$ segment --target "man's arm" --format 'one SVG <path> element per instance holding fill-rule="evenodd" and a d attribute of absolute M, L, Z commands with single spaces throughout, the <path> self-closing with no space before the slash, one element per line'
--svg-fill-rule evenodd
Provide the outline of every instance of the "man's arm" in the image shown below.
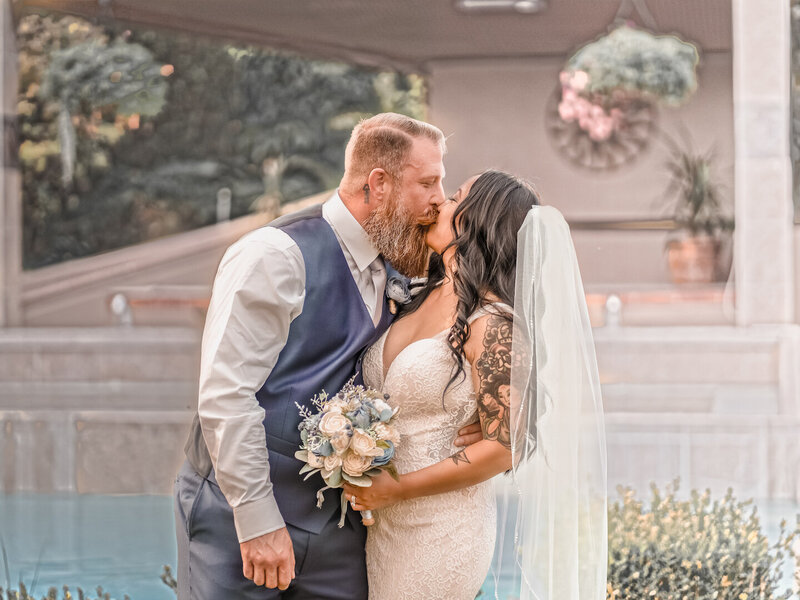
<path fill-rule="evenodd" d="M 251 570 L 255 583 L 270 583 L 270 553 L 262 538 L 268 534 L 278 546 L 275 555 L 286 555 L 284 544 L 274 540 L 288 540 L 285 525 L 273 496 L 263 422 L 264 414 L 255 397 L 274 366 L 287 338 L 291 321 L 301 313 L 304 298 L 305 272 L 301 253 L 289 236 L 274 228 L 263 228 L 249 234 L 229 248 L 222 260 L 216 276 L 203 336 L 199 387 L 198 412 L 204 437 L 220 488 L 233 509 L 235 526 L 242 548 L 245 575 Z M 293 564 L 290 540 L 289 553 Z M 253 545 L 254 553 L 246 552 Z"/>

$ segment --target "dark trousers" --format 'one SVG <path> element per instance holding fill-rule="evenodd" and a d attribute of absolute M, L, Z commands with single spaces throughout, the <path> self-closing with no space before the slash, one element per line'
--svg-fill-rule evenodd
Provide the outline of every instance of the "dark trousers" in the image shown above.
<path fill-rule="evenodd" d="M 366 528 L 354 525 L 349 518 L 342 529 L 337 527 L 339 515 L 338 510 L 318 535 L 297 527 L 287 524 L 295 553 L 296 577 L 285 592 L 258 586 L 244 577 L 240 548 L 234 526 L 232 510 L 216 483 L 198 475 L 186 461 L 175 481 L 175 513 L 178 555 L 178 600 L 366 600 L 368 595 L 364 547 L 366 538 Z"/>

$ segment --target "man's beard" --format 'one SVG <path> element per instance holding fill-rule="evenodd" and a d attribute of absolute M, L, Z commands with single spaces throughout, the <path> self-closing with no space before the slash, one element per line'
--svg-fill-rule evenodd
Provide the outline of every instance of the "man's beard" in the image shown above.
<path fill-rule="evenodd" d="M 370 213 L 363 224 L 364 229 L 380 254 L 399 272 L 407 277 L 423 276 L 427 267 L 428 248 L 425 242 L 426 233 L 429 226 L 436 218 L 435 209 L 433 209 L 421 219 L 414 218 L 404 205 L 398 192 L 393 192 L 392 196 L 385 201 L 376 209 Z"/>

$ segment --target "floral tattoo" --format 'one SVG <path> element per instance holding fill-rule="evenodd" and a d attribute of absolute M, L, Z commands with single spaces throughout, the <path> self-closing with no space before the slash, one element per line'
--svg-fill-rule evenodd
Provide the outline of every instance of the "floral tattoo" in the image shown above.
<path fill-rule="evenodd" d="M 507 448 L 511 449 L 510 416 L 510 385 L 512 325 L 503 317 L 493 315 L 489 317 L 483 340 L 484 349 L 476 363 L 480 386 L 478 394 L 478 407 L 484 438 L 497 441 Z"/>

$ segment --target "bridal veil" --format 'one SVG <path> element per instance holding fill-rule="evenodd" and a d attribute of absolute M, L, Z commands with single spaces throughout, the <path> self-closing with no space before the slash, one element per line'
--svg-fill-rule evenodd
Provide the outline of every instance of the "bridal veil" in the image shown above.
<path fill-rule="evenodd" d="M 506 598 L 497 591 L 498 578 L 514 579 L 512 593 L 519 591 L 521 600 L 604 600 L 606 596 L 607 548 L 607 506 L 606 451 L 601 392 L 591 327 L 578 265 L 568 225 L 559 211 L 551 206 L 532 206 L 519 232 L 518 239 L 510 398 L 513 470 L 501 479 L 498 505 L 499 533 L 494 571 L 496 585 L 495 598 Z"/>

